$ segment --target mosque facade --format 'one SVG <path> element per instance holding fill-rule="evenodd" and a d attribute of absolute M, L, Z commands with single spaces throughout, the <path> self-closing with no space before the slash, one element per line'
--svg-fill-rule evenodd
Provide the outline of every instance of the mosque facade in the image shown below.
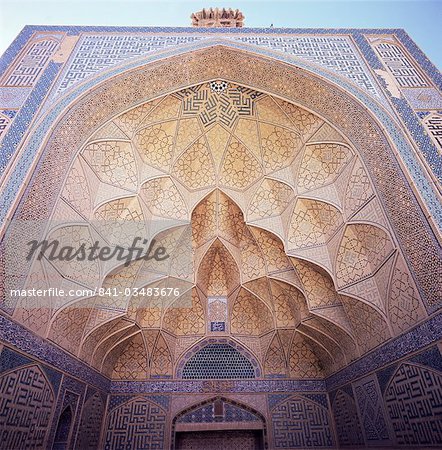
<path fill-rule="evenodd" d="M 403 29 L 334 29 L 246 28 L 241 11 L 209 9 L 192 14 L 192 28 L 145 27 L 26 26 L 0 59 L 0 250 L 1 254 L 0 353 L 0 449 L 231 449 L 442 448 L 441 265 L 442 195 L 442 75 Z M 145 243 L 151 252 L 148 258 L 139 250 Z"/>

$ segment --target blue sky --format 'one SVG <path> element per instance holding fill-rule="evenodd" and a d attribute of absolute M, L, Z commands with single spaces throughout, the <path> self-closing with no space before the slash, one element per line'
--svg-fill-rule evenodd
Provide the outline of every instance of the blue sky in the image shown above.
<path fill-rule="evenodd" d="M 2 54 L 25 24 L 80 25 L 170 26 L 188 26 L 190 22 L 189 14 L 204 7 L 216 6 L 238 8 L 242 10 L 246 17 L 246 27 L 266 27 L 273 23 L 275 27 L 307 28 L 311 27 L 332 28 L 404 28 L 427 55 L 438 67 L 442 67 L 442 39 L 441 35 L 442 11 L 442 0 L 414 0 L 366 1 L 362 0 L 342 1 L 323 0 L 249 1 L 187 1 L 103 0 L 25 0 L 0 0 L 0 54 Z"/>

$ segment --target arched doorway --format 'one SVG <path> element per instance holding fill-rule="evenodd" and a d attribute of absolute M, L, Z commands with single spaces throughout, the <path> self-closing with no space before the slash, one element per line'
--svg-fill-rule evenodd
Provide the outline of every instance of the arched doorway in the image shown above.
<path fill-rule="evenodd" d="M 52 449 L 55 450 L 63 450 L 68 448 L 73 415 L 71 406 L 67 406 L 60 415 L 56 431 L 54 442 Z"/>
<path fill-rule="evenodd" d="M 264 417 L 258 412 L 249 407 L 223 397 L 216 397 L 181 411 L 172 421 L 172 430 L 171 449 L 176 450 L 192 449 L 197 450 L 221 450 L 227 448 L 246 450 L 259 450 L 267 448 L 266 425 Z"/>

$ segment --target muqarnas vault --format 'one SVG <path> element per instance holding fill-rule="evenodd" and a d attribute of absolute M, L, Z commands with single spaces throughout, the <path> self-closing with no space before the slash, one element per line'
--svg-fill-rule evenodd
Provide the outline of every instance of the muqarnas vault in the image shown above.
<path fill-rule="evenodd" d="M 259 29 L 243 27 L 243 14 L 230 10 L 204 10 L 192 15 L 192 28 L 25 27 L 0 60 L 0 84 L 2 304 L 0 318 L 0 447 L 6 449 L 271 449 L 437 447 L 442 446 L 442 385 L 440 343 L 441 272 L 442 76 L 402 29 Z M 105 226 L 112 221 L 128 228 L 125 239 L 151 232 L 170 253 L 160 270 L 144 259 L 112 266 L 101 260 L 22 259 L 26 241 L 51 237 L 62 243 L 92 245 L 98 237 L 112 243 L 114 228 Z M 12 295 L 11 286 L 18 290 L 60 288 L 80 293 L 69 297 Z M 184 297 L 136 296 L 133 289 L 162 289 L 177 286 Z M 119 289 L 120 296 L 81 295 L 82 289 Z"/>

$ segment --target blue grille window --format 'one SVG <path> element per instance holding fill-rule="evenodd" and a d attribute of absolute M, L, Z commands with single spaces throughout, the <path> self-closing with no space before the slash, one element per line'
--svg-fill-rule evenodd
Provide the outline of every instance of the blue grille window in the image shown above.
<path fill-rule="evenodd" d="M 200 350 L 191 358 L 187 361 L 183 369 L 182 378 L 187 379 L 246 379 L 255 378 L 255 371 L 251 362 L 243 355 L 239 351 L 227 344 L 209 344 Z"/>

